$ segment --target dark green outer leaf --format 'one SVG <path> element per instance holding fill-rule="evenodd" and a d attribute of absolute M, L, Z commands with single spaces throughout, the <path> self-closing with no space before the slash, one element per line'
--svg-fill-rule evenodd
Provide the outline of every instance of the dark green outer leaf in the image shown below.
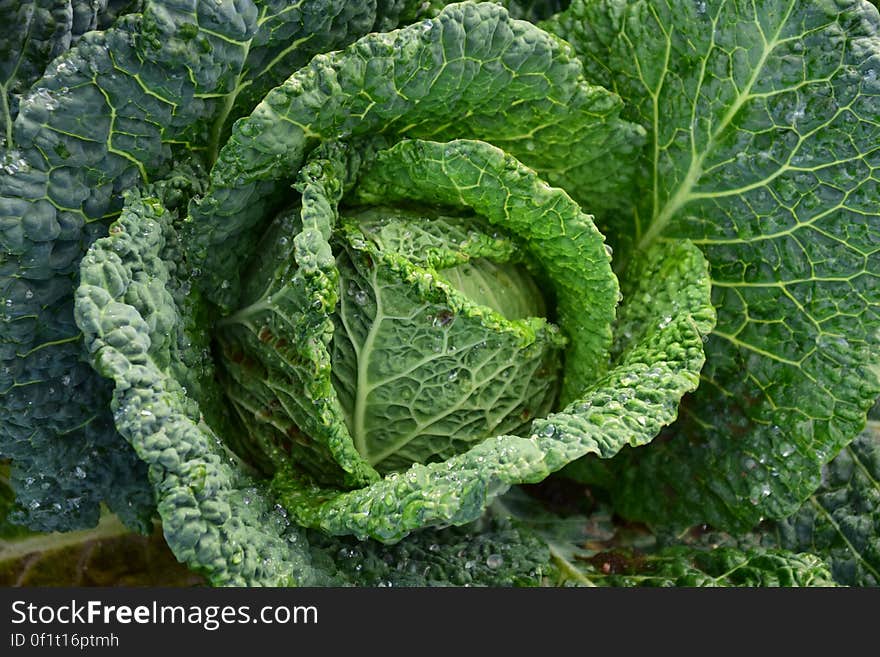
<path fill-rule="evenodd" d="M 13 479 L 26 523 L 42 529 L 85 527 L 97 522 L 99 501 L 105 500 L 132 524 L 145 526 L 153 506 L 142 466 L 115 431 L 108 411 L 110 391 L 83 360 L 81 336 L 73 321 L 73 296 L 81 256 L 121 207 L 120 193 L 166 171 L 176 152 L 187 157 L 215 149 L 235 111 L 242 111 L 243 89 L 269 84 L 285 74 L 274 70 L 272 48 L 283 50 L 277 65 L 292 66 L 316 52 L 306 41 L 291 50 L 290 45 L 314 32 L 323 36 L 314 43 L 320 48 L 341 47 L 370 29 L 377 20 L 374 2 L 343 3 L 314 0 L 293 4 L 272 2 L 182 2 L 147 2 L 143 14 L 123 16 L 112 30 L 88 33 L 74 48 L 54 62 L 24 98 L 12 132 L 16 148 L 7 153 L 0 172 L 0 312 L 0 453 L 14 460 Z M 406 15 L 416 3 L 381 3 L 394 16 Z M 265 75 L 255 84 L 245 78 L 258 71 Z"/>
<path fill-rule="evenodd" d="M 608 510 L 601 507 L 591 509 L 588 515 L 559 515 L 549 512 L 540 501 L 519 490 L 513 490 L 493 504 L 493 511 L 515 517 L 517 527 L 534 533 L 547 543 L 554 565 L 548 572 L 551 584 L 572 586 L 709 587 L 777 586 L 789 587 L 812 586 L 826 587 L 835 585 L 828 567 L 819 556 L 753 544 L 731 545 L 720 542 L 687 541 L 689 537 L 676 536 L 672 543 L 660 541 L 643 526 L 620 523 Z"/>
<path fill-rule="evenodd" d="M 707 521 L 722 527 L 746 529 L 764 516 L 785 517 L 819 486 L 821 468 L 862 429 L 865 413 L 880 391 L 880 315 L 877 146 L 880 141 L 880 43 L 877 10 L 863 1 L 727 0 L 676 2 L 661 0 L 580 0 L 546 27 L 571 40 L 591 77 L 617 91 L 626 100 L 628 116 L 650 130 L 650 142 L 642 162 L 642 207 L 615 226 L 615 247 L 689 238 L 701 248 L 710 262 L 718 324 L 707 346 L 707 365 L 699 392 L 685 402 L 685 419 L 668 434 L 672 439 L 622 459 L 614 486 L 616 505 L 630 517 L 685 524 Z"/>
<path fill-rule="evenodd" d="M 174 36 L 179 25 L 169 19 L 158 29 L 156 17 L 169 18 L 160 5 L 152 5 L 153 14 L 131 16 L 120 28 L 91 34 L 63 58 L 54 62 L 46 78 L 23 100 L 15 127 L 14 169 L 0 179 L 0 238 L 10 256 L 1 282 L 5 304 L 0 345 L 4 366 L 0 380 L 3 409 L 13 420 L 3 428 L 2 452 L 14 458 L 20 497 L 29 509 L 29 524 L 45 529 L 88 526 L 97 521 L 97 502 L 150 497 L 130 488 L 144 482 L 143 467 L 117 437 L 107 412 L 108 388 L 81 362 L 79 333 L 73 322 L 72 293 L 80 257 L 90 242 L 104 231 L 104 224 L 97 220 L 115 211 L 120 191 L 160 168 L 171 154 L 163 139 L 174 139 L 182 127 L 195 122 L 206 108 L 192 99 L 194 87 L 175 83 L 161 64 L 175 54 L 179 68 L 198 61 L 199 53 Z M 149 515 L 151 504 L 141 504 L 138 515 Z M 39 476 L 37 495 L 26 488 Z M 188 109 L 178 113 L 176 102 L 183 100 Z M 83 462 L 93 450 L 100 458 Z"/>
<path fill-rule="evenodd" d="M 20 98 L 32 84 L 42 77 L 50 62 L 73 46 L 86 31 L 107 28 L 121 15 L 138 11 L 142 2 L 137 0 L 13 0 L 3 0 L 0 4 L 0 23 L 8 28 L 0 45 L 0 147 L 14 148 L 13 123 L 17 115 Z"/>
<path fill-rule="evenodd" d="M 173 217 L 161 204 L 162 188 L 157 198 L 131 195 L 123 213 L 108 237 L 98 240 L 83 260 L 82 281 L 77 293 L 77 316 L 97 370 L 115 382 L 113 404 L 115 424 L 149 468 L 149 475 L 157 493 L 157 504 L 169 545 L 177 557 L 217 585 L 286 585 L 315 583 L 305 538 L 271 504 L 246 473 L 243 465 L 231 456 L 191 403 L 171 368 L 176 358 L 163 365 L 161 345 L 168 334 L 177 336 L 176 342 L 187 344 L 184 321 L 166 285 L 171 274 L 161 255 L 171 234 Z M 201 345 L 193 344 L 189 349 L 201 349 Z"/>
<path fill-rule="evenodd" d="M 0 21 L 8 28 L 16 26 L 0 43 L 0 147 L 13 148 L 12 124 L 18 112 L 19 96 L 39 77 L 50 60 L 67 49 L 70 45 L 72 12 L 69 2 L 58 2 L 54 0 L 33 1 L 3 0 L 0 4 Z"/>
<path fill-rule="evenodd" d="M 385 587 L 418 586 L 540 586 L 548 567 L 549 555 L 545 544 L 529 531 L 523 531 L 505 517 L 491 513 L 466 526 L 423 530 L 394 545 L 384 545 L 375 541 L 359 541 L 351 537 L 343 538 L 331 537 L 319 532 L 308 532 L 316 563 L 342 580 L 357 586 Z"/>
<path fill-rule="evenodd" d="M 865 431 L 824 469 L 822 486 L 807 501 L 800 511 L 792 517 L 778 523 L 778 536 L 781 544 L 790 549 L 808 550 L 824 556 L 829 563 L 836 581 L 851 586 L 880 586 L 880 418 L 870 420 Z"/>

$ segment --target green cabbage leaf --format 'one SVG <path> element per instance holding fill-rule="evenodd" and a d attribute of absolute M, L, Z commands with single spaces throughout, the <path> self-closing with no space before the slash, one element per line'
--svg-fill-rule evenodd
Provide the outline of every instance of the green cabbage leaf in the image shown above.
<path fill-rule="evenodd" d="M 782 518 L 792 514 L 821 483 L 821 469 L 858 434 L 880 390 L 880 351 L 877 308 L 880 303 L 875 145 L 878 140 L 878 24 L 876 8 L 865 2 L 740 1 L 672 2 L 664 0 L 578 0 L 543 26 L 572 43 L 589 77 L 621 95 L 625 102 L 625 117 L 646 127 L 649 142 L 639 161 L 638 206 L 611 218 L 607 230 L 619 252 L 621 243 L 644 249 L 652 244 L 689 239 L 701 249 L 711 266 L 712 292 L 719 319 L 706 345 L 707 361 L 699 391 L 683 404 L 682 421 L 650 449 L 628 452 L 612 464 L 580 464 L 578 478 L 609 484 L 619 513 L 654 523 L 709 524 L 744 531 L 765 517 Z"/>

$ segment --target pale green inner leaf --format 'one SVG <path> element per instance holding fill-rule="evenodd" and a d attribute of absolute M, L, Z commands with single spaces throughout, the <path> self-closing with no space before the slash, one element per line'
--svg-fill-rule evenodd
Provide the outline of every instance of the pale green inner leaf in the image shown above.
<path fill-rule="evenodd" d="M 448 268 L 421 267 L 394 251 L 387 252 L 351 225 L 349 243 L 339 245 L 340 299 L 333 342 L 333 382 L 347 415 L 348 426 L 359 453 L 379 471 L 400 470 L 414 463 L 444 459 L 466 450 L 473 443 L 494 435 L 522 432 L 533 419 L 549 411 L 558 391 L 562 340 L 559 331 L 528 311 L 543 309 L 536 285 L 521 268 L 507 260 L 513 247 L 511 241 L 479 232 L 482 222 L 471 221 L 467 239 L 459 242 L 449 239 L 432 253 L 421 251 L 421 257 L 433 262 L 463 261 Z M 449 230 L 450 239 L 462 225 L 458 220 L 397 212 L 382 226 L 380 243 L 395 243 L 392 234 L 409 235 L 414 244 Z M 498 241 L 497 264 L 487 257 L 469 258 L 468 249 L 480 251 Z M 369 212 L 357 216 L 369 228 L 375 228 Z M 512 315 L 513 323 L 494 310 L 503 310 Z M 446 277 L 451 272 L 458 287 Z"/>

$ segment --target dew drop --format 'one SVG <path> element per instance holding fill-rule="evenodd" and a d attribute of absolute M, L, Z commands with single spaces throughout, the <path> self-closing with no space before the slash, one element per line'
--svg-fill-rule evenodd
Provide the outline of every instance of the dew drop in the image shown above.
<path fill-rule="evenodd" d="M 503 557 L 498 554 L 492 554 L 487 557 L 486 562 L 487 567 L 493 570 L 497 569 L 503 565 Z"/>
<path fill-rule="evenodd" d="M 540 435 L 547 437 L 551 437 L 555 435 L 557 431 L 556 425 L 548 424 L 540 431 Z"/>

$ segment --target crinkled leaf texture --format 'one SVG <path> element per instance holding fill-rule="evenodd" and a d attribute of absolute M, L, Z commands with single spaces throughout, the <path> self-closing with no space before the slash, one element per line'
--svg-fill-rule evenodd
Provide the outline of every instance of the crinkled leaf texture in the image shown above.
<path fill-rule="evenodd" d="M 118 383 L 113 402 L 118 426 L 150 468 L 150 476 L 160 493 L 158 505 L 166 538 L 177 557 L 218 585 L 358 584 L 363 585 L 519 585 L 539 583 L 547 556 L 542 544 L 529 535 L 520 533 L 503 520 L 486 518 L 470 528 L 423 533 L 390 549 L 373 542 L 337 542 L 319 534 L 309 537 L 288 519 L 286 511 L 273 503 L 261 484 L 247 475 L 247 468 L 226 450 L 219 437 L 209 428 L 174 374 L 184 379 L 191 370 L 179 368 L 180 362 L 200 363 L 203 345 L 191 342 L 185 324 L 167 284 L 173 262 L 166 250 L 175 240 L 171 214 L 159 198 L 165 191 L 160 185 L 157 198 L 132 193 L 110 236 L 97 241 L 84 260 L 77 308 L 84 331 L 95 340 L 90 343 L 99 369 Z M 201 380 L 188 379 L 193 397 L 207 394 L 197 391 Z"/>
<path fill-rule="evenodd" d="M 170 269 L 161 256 L 172 235 L 172 216 L 159 197 L 143 197 L 132 191 L 127 205 L 108 237 L 98 240 L 84 259 L 77 297 L 77 316 L 98 370 L 116 383 L 113 402 L 116 425 L 148 467 L 150 478 L 157 491 L 158 509 L 169 544 L 180 560 L 203 572 L 217 585 L 273 584 L 282 585 L 313 581 L 304 536 L 273 509 L 243 466 L 227 452 L 218 436 L 208 427 L 171 368 L 192 349 L 195 360 L 204 344 L 192 343 L 184 330 L 186 325 L 167 285 Z"/>
<path fill-rule="evenodd" d="M 479 444 L 463 454 L 429 465 L 416 464 L 404 474 L 393 473 L 378 483 L 347 493 L 305 487 L 283 477 L 275 479 L 284 504 L 299 522 L 339 534 L 349 533 L 391 542 L 424 525 L 460 524 L 475 519 L 492 498 L 512 484 L 538 481 L 587 452 L 609 457 L 626 445 L 643 445 L 675 418 L 680 396 L 694 388 L 703 362 L 702 339 L 714 323 L 714 312 L 708 302 L 708 275 L 705 262 L 693 245 L 685 244 L 654 249 L 643 260 L 635 278 L 633 293 L 622 310 L 618 330 L 637 323 L 614 369 L 597 381 L 582 369 L 586 360 L 568 359 L 569 400 L 562 411 L 534 420 L 529 437 L 501 435 Z M 358 193 L 361 201 L 379 197 L 386 201 L 415 200 L 448 205 L 457 201 L 482 213 L 496 224 L 533 232 L 530 239 L 540 244 L 543 232 L 550 236 L 535 254 L 542 264 L 562 270 L 556 277 L 560 317 L 568 313 L 577 318 L 561 324 L 576 333 L 596 322 L 582 305 L 591 298 L 578 290 L 584 281 L 595 287 L 601 267 L 592 272 L 585 252 L 569 251 L 579 243 L 554 227 L 557 223 L 576 225 L 577 207 L 560 191 L 544 186 L 534 175 L 495 148 L 462 142 L 444 144 L 403 141 L 379 156 L 362 178 Z M 662 278 L 663 289 L 646 289 Z"/>
<path fill-rule="evenodd" d="M 380 188 L 395 202 L 399 198 L 386 188 L 388 179 L 398 179 L 414 200 L 453 205 L 457 202 L 483 216 L 491 225 L 528 245 L 528 255 L 534 267 L 543 270 L 556 293 L 558 320 L 569 336 L 567 370 L 562 386 L 576 391 L 605 367 L 618 289 L 601 236 L 591 222 L 563 192 L 549 188 L 530 171 L 499 150 L 482 142 L 460 141 L 445 143 L 405 140 L 364 165 L 363 201 L 369 202 Z M 273 237 L 274 243 L 284 245 L 277 255 L 277 268 L 267 282 L 256 276 L 260 299 L 247 299 L 248 307 L 221 321 L 221 330 L 231 323 L 252 345 L 245 353 L 253 354 L 265 364 L 259 372 L 242 372 L 232 397 L 249 385 L 263 416 L 276 414 L 272 410 L 276 398 L 283 407 L 298 405 L 306 407 L 291 414 L 298 428 L 316 443 L 326 443 L 330 458 L 350 474 L 356 485 L 377 480 L 363 434 L 359 412 L 365 412 L 363 400 L 346 419 L 338 396 L 347 394 L 342 367 L 370 368 L 370 354 L 357 347 L 335 364 L 336 386 L 331 381 L 332 363 L 326 341 L 335 330 L 329 314 L 336 312 L 338 272 L 326 237 L 336 222 L 335 201 L 326 190 L 343 188 L 345 181 L 333 175 L 333 163 L 312 159 L 303 170 L 302 230 L 296 235 Z M 431 357 L 435 353 L 448 359 L 471 358 L 470 367 L 462 369 L 463 398 L 447 407 L 450 413 L 472 396 L 482 397 L 473 374 L 483 367 L 500 370 L 509 365 L 502 352 L 520 348 L 519 364 L 528 365 L 529 351 L 543 342 L 558 342 L 544 320 L 507 321 L 483 307 L 462 306 L 433 285 L 438 272 L 392 261 L 403 284 L 418 294 L 442 294 L 437 310 L 441 320 L 427 322 L 427 341 L 419 339 L 407 316 L 395 318 L 408 337 Z M 450 329 L 467 321 L 468 313 L 482 317 L 484 328 L 473 349 L 450 345 Z M 425 424 L 432 405 L 440 412 L 439 394 L 431 396 L 427 413 L 411 406 L 400 420 Z M 461 415 L 463 425 L 470 425 L 484 413 L 498 410 L 472 398 L 474 413 Z M 258 260 L 276 266 L 269 247 L 257 249 Z M 382 259 L 375 253 L 368 255 L 366 269 L 378 272 Z M 512 383 L 498 376 L 494 387 L 496 400 Z M 355 387 L 368 389 L 376 384 L 364 371 Z M 446 188 L 434 198 L 419 198 L 420 190 Z M 297 336 L 289 350 L 278 346 L 284 335 Z M 478 191 L 459 191 L 479 178 L 483 181 Z M 405 400 L 397 399 L 393 393 L 386 403 L 406 408 Z M 405 172 L 421 167 L 414 177 L 430 172 L 420 183 Z M 279 390 L 280 379 L 292 383 L 292 392 Z M 292 244 L 296 266 L 291 269 L 288 244 Z M 257 391 L 247 378 L 264 378 Z M 543 415 L 547 405 L 543 402 L 534 410 Z M 466 444 L 468 436 L 461 430 L 457 439 Z M 452 386 L 447 376 L 441 384 Z M 401 345 L 389 345 L 399 353 Z"/>
<path fill-rule="evenodd" d="M 0 4 L 0 22 L 8 28 L 0 47 L 0 147 L 14 148 L 12 124 L 17 115 L 20 98 L 35 81 L 41 78 L 50 61 L 65 52 L 87 31 L 106 28 L 120 15 L 136 11 L 140 3 L 134 0 L 4 0 Z"/>
<path fill-rule="evenodd" d="M 148 465 L 159 495 L 159 509 L 169 543 L 177 556 L 219 583 L 307 583 L 321 581 L 310 564 L 305 538 L 229 453 L 198 412 L 180 382 L 158 364 L 176 362 L 173 344 L 200 351 L 182 331 L 184 323 L 166 285 L 169 269 L 160 256 L 171 231 L 171 217 L 158 200 L 134 196 L 109 236 L 97 242 L 84 262 L 77 303 L 78 318 L 100 371 L 117 382 L 114 403 L 117 425 Z M 463 455 L 433 466 L 415 466 L 406 474 L 339 497 L 322 510 L 321 528 L 394 540 L 410 530 L 433 524 L 464 523 L 477 517 L 493 494 L 511 483 L 537 480 L 588 450 L 613 453 L 625 442 L 648 441 L 662 424 L 672 421 L 680 394 L 694 386 L 702 359 L 702 334 L 710 328 L 713 315 L 709 302 L 705 263 L 695 248 L 685 245 L 659 249 L 653 261 L 647 261 L 645 281 L 658 267 L 683 277 L 672 298 L 661 298 L 655 318 L 612 371 L 567 411 L 544 419 L 533 438 L 504 437 L 482 443 Z M 300 499 L 286 505 L 293 515 L 308 512 Z M 638 314 L 645 312 L 637 295 Z"/>
<path fill-rule="evenodd" d="M 828 562 L 836 580 L 842 584 L 853 586 L 880 586 L 880 415 L 878 406 L 861 435 L 846 448 L 823 470 L 823 484 L 794 516 L 777 524 L 777 535 L 780 544 L 791 549 L 805 549 L 824 556 Z"/>
<path fill-rule="evenodd" d="M 544 584 L 548 569 L 549 554 L 546 544 L 532 532 L 511 521 L 504 513 L 490 512 L 479 520 L 464 526 L 422 530 L 391 546 L 374 541 L 363 541 L 348 537 L 330 537 L 320 532 L 308 532 L 315 565 L 334 574 L 339 581 L 355 583 L 360 586 L 392 587 L 405 586 L 536 586 Z"/>
<path fill-rule="evenodd" d="M 174 280 L 189 276 L 168 253 L 169 244 L 180 244 L 174 214 L 163 204 L 168 189 L 161 184 L 148 194 L 133 194 L 109 236 L 96 242 L 83 262 L 75 312 L 95 367 L 114 382 L 113 405 L 117 427 L 149 466 L 167 539 L 177 556 L 219 584 L 326 583 L 328 574 L 310 552 L 300 522 L 331 533 L 393 542 L 424 527 L 467 524 L 479 517 L 492 499 L 512 484 L 539 480 L 588 452 L 610 457 L 625 445 L 645 444 L 675 418 L 680 397 L 695 388 L 704 359 L 703 339 L 714 323 L 706 260 L 689 241 L 655 245 L 633 263 L 632 293 L 613 326 L 617 287 L 600 234 L 571 198 L 500 149 L 511 150 L 549 178 L 565 179 L 599 204 L 605 186 L 594 162 L 618 167 L 640 142 L 641 131 L 616 117 L 621 105 L 614 95 L 585 84 L 566 46 L 527 23 L 511 21 L 498 6 L 461 4 L 448 7 L 436 19 L 389 34 L 370 35 L 343 52 L 319 57 L 271 93 L 249 118 L 237 123 L 212 172 L 207 193 L 190 205 L 184 254 L 194 276 L 191 290 L 208 319 L 218 306 L 234 312 L 242 284 L 228 273 L 239 271 L 295 178 L 302 229 L 290 243 L 300 288 L 311 309 L 290 320 L 298 328 L 298 359 L 315 373 L 304 393 L 322 409 L 314 433 L 355 484 L 360 476 L 372 477 L 353 490 L 317 489 L 294 477 L 275 476 L 274 490 L 268 492 L 224 445 L 224 427 L 212 410 L 210 359 L 205 360 L 207 329 L 192 331 L 192 309 L 173 294 Z M 562 409 L 534 422 L 527 436 L 504 435 L 487 439 L 456 456 L 375 479 L 348 447 L 333 398 L 328 348 L 338 294 L 332 235 L 337 228 L 338 203 L 346 191 L 360 203 L 422 203 L 469 208 L 515 235 L 528 237 L 533 254 L 555 285 L 558 309 L 576 357 L 566 360 Z M 614 330 L 628 332 L 613 362 L 608 359 Z M 468 139 L 446 143 L 409 139 L 414 136 L 451 137 L 457 133 Z M 193 377 L 174 364 L 188 359 L 199 364 Z M 372 132 L 383 132 L 379 144 L 362 139 Z M 394 134 L 407 138 L 384 150 Z M 573 181 L 596 181 L 596 190 Z"/>
<path fill-rule="evenodd" d="M 475 216 L 457 217 L 427 217 L 425 212 L 408 215 L 379 206 L 345 217 L 340 232 L 345 236 L 333 243 L 340 275 L 340 299 L 334 321 L 331 361 L 334 386 L 343 405 L 352 438 L 359 452 L 380 472 L 401 471 L 413 463 L 441 460 L 465 450 L 468 444 L 493 435 L 524 430 L 533 417 L 541 417 L 551 410 L 558 393 L 561 356 L 567 340 L 557 326 L 547 321 L 543 296 L 524 268 L 509 258 L 530 259 L 525 249 Z M 581 248 L 593 241 L 595 255 L 601 255 L 602 241 L 596 232 L 585 232 Z M 616 301 L 608 294 L 605 306 L 610 318 Z M 616 290 L 609 269 L 604 290 Z M 421 289 L 411 281 L 433 279 Z"/>
<path fill-rule="evenodd" d="M 550 183 L 572 190 L 573 197 L 592 211 L 629 203 L 621 193 L 633 175 L 632 157 L 643 141 L 643 129 L 618 117 L 622 107 L 619 97 L 584 81 L 581 66 L 567 45 L 526 22 L 511 20 L 502 8 L 488 3 L 449 5 L 438 17 L 398 31 L 370 35 L 344 51 L 320 55 L 268 94 L 249 117 L 237 123 L 211 172 L 209 192 L 190 206 L 194 250 L 209 297 L 226 309 L 236 303 L 239 282 L 229 279 L 227 272 L 239 271 L 260 231 L 254 228 L 265 224 L 288 191 L 291 179 L 303 166 L 306 155 L 320 143 L 339 140 L 354 143 L 376 135 L 436 140 L 467 138 L 487 140 L 541 173 Z"/>
<path fill-rule="evenodd" d="M 98 369 L 116 382 L 113 404 L 117 425 L 149 467 L 150 477 L 159 492 L 158 506 L 167 540 L 177 557 L 218 585 L 371 583 L 378 584 L 472 583 L 488 585 L 538 583 L 544 558 L 540 544 L 497 521 L 483 527 L 441 535 L 422 535 L 392 550 L 370 543 L 345 545 L 317 537 L 313 548 L 302 529 L 290 523 L 285 510 L 272 502 L 261 483 L 249 476 L 249 469 L 226 449 L 221 440 L 206 423 L 194 398 L 210 400 L 211 369 L 204 356 L 204 332 L 190 326 L 192 319 L 183 317 L 174 292 L 181 292 L 173 279 L 178 245 L 172 222 L 175 216 L 164 207 L 169 188 L 160 183 L 153 198 L 132 192 L 120 218 L 111 228 L 110 235 L 97 241 L 84 260 L 77 304 L 79 323 L 88 338 Z M 403 571 L 389 567 L 392 562 L 406 567 Z M 464 564 L 480 559 L 478 568 Z M 470 556 L 464 560 L 456 557 L 465 551 Z"/>
<path fill-rule="evenodd" d="M 290 259 L 290 245 L 298 245 L 306 234 L 298 212 L 283 211 L 265 234 L 247 271 L 241 308 L 219 322 L 215 335 L 221 345 L 224 388 L 248 434 L 272 468 L 291 463 L 317 481 L 332 485 L 351 479 L 338 466 L 354 463 L 355 485 L 375 480 L 380 472 L 398 471 L 413 463 L 442 459 L 466 449 L 469 443 L 526 425 L 532 417 L 546 415 L 556 398 L 564 336 L 534 308 L 507 307 L 527 314 L 510 318 L 478 301 L 482 290 L 491 288 L 489 303 L 526 291 L 542 302 L 534 283 L 501 267 L 518 251 L 513 242 L 474 216 L 452 218 L 379 207 L 346 214 L 330 240 L 336 267 L 328 266 L 328 279 L 337 284 L 309 290 L 310 275 L 297 263 L 307 260 L 301 252 Z M 585 230 L 578 246 L 605 264 L 605 284 L 597 287 L 592 299 L 604 303 L 606 325 L 613 315 L 617 289 L 598 233 Z M 324 348 L 327 324 L 327 297 L 337 300 L 332 318 L 332 343 Z M 303 337 L 309 325 L 322 327 L 311 342 Z M 331 366 L 316 373 L 314 356 Z M 503 264 L 489 266 L 487 257 L 498 258 Z"/>
<path fill-rule="evenodd" d="M 610 468 L 595 468 L 589 478 L 610 485 L 618 511 L 628 517 L 683 525 L 705 522 L 732 529 L 746 530 L 764 517 L 781 518 L 791 514 L 819 486 L 821 469 L 863 429 L 866 412 L 880 392 L 880 303 L 876 165 L 880 104 L 878 10 L 862 0 L 802 0 L 674 2 L 670 0 L 575 0 L 569 9 L 544 25 L 573 44 L 590 78 L 619 93 L 626 103 L 625 116 L 648 129 L 649 142 L 640 159 L 641 174 L 633 193 L 644 200 L 634 211 L 609 220 L 609 239 L 618 252 L 689 238 L 709 259 L 718 322 L 706 346 L 707 362 L 699 391 L 683 404 L 682 420 L 649 449 L 627 452 Z"/>
<path fill-rule="evenodd" d="M 110 2 L 107 14 L 93 12 L 105 2 L 33 2 L 0 4 L 3 17 L 24 15 L 27 28 L 0 48 L 0 80 L 4 100 L 21 91 L 17 114 L 10 104 L 3 112 L 8 149 L 0 163 L 0 414 L 0 454 L 13 460 L 12 478 L 19 502 L 19 521 L 44 530 L 87 527 L 97 522 L 102 500 L 133 526 L 148 530 L 154 504 L 142 464 L 115 430 L 109 410 L 110 389 L 85 362 L 82 339 L 73 319 L 73 295 L 83 254 L 120 210 L 122 192 L 167 174 L 172 160 L 196 157 L 209 166 L 234 119 L 251 110 L 261 96 L 316 53 L 341 47 L 377 27 L 388 28 L 417 15 L 421 2 L 312 0 L 292 4 L 271 0 L 208 2 L 145 2 L 142 13 L 121 16 L 110 30 L 88 32 L 69 50 L 42 69 L 49 57 L 65 51 L 77 34 L 129 9 L 128 3 Z M 18 88 L 37 79 L 28 91 Z"/>

